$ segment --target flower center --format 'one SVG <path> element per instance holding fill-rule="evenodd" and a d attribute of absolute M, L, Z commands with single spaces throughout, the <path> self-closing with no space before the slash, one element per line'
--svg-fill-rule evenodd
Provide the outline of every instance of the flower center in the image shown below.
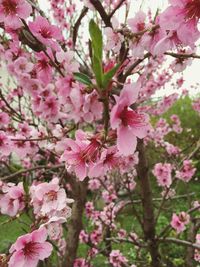
<path fill-rule="evenodd" d="M 6 0 L 2 2 L 2 5 L 4 9 L 4 11 L 6 14 L 7 15 L 11 15 L 16 14 L 17 8 L 17 3 L 14 1 L 10 0 Z"/>
<path fill-rule="evenodd" d="M 185 8 L 186 12 L 187 15 L 186 15 L 188 19 L 200 18 L 200 0 L 192 0 L 187 3 Z"/>
<path fill-rule="evenodd" d="M 51 31 L 48 29 L 44 27 L 40 29 L 39 33 L 41 34 L 43 38 L 51 38 Z"/>
<path fill-rule="evenodd" d="M 23 250 L 25 257 L 34 258 L 38 256 L 38 252 L 37 251 L 40 245 L 34 242 L 30 242 L 26 244 Z"/>
<path fill-rule="evenodd" d="M 126 126 L 139 127 L 146 126 L 147 124 L 145 118 L 146 117 L 142 114 L 139 114 L 132 110 L 128 110 L 128 109 L 126 106 L 122 112 L 121 111 L 120 118 L 121 120 L 123 125 Z"/>
<path fill-rule="evenodd" d="M 52 190 L 51 191 L 47 193 L 48 200 L 52 201 L 57 200 L 57 192 Z"/>
<path fill-rule="evenodd" d="M 83 150 L 81 154 L 81 158 L 85 160 L 86 161 L 91 162 L 89 161 L 94 161 L 97 157 L 99 150 L 101 144 L 96 139 L 92 139 L 91 143 Z"/>

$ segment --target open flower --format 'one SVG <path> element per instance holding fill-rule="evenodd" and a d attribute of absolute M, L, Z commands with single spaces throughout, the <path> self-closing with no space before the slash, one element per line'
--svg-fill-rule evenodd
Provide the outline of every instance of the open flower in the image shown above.
<path fill-rule="evenodd" d="M 46 242 L 47 236 L 47 232 L 46 228 L 43 227 L 37 230 L 36 230 L 29 234 L 24 235 L 18 238 L 16 242 L 11 246 L 10 251 L 12 254 L 8 264 L 8 267 L 36 267 L 38 263 L 39 260 L 44 260 L 44 259 L 49 257 L 50 256 L 53 249 L 52 245 L 48 242 Z"/>
<path fill-rule="evenodd" d="M 139 113 L 136 111 L 131 109 L 129 106 L 136 102 L 140 88 L 138 84 L 126 84 L 121 92 L 120 96 L 117 99 L 116 104 L 113 108 L 111 112 L 111 118 L 110 120 L 112 129 L 117 129 L 117 146 L 120 153 L 127 156 L 128 155 L 133 154 L 136 148 L 137 142 L 137 137 L 142 139 L 146 136 L 150 127 L 149 123 L 149 119 L 147 115 L 143 113 Z"/>
<path fill-rule="evenodd" d="M 53 25 L 50 24 L 47 19 L 41 16 L 38 16 L 34 22 L 30 22 L 29 25 L 29 27 L 34 36 L 41 42 L 46 45 L 49 46 L 53 47 L 54 49 L 58 48 L 56 46 L 56 42 L 53 41 L 53 39 L 57 40 L 61 40 L 62 39 L 62 35 L 60 30 L 57 26 Z"/>
<path fill-rule="evenodd" d="M 31 13 L 32 9 L 30 5 L 24 0 L 0 0 L 0 22 L 4 22 L 6 24 L 4 25 L 14 29 L 21 27 L 22 23 L 21 24 L 20 18 L 22 19 L 26 19 Z"/>

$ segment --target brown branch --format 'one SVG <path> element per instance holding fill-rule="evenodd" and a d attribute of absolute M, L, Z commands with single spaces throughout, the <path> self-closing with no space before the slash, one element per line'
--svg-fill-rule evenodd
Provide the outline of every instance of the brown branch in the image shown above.
<path fill-rule="evenodd" d="M 34 3 L 30 0 L 25 0 L 36 10 L 37 10 L 40 15 L 44 17 L 45 15 L 43 11 Z"/>
<path fill-rule="evenodd" d="M 65 178 L 66 178 L 66 182 L 69 182 L 72 192 L 72 197 L 74 201 L 72 208 L 72 213 L 69 224 L 68 225 L 68 231 L 66 241 L 66 253 L 63 262 L 63 267 L 73 267 L 74 265 L 74 260 L 76 259 L 79 242 L 79 237 L 80 233 L 83 228 L 83 214 L 85 206 L 87 194 L 87 187 L 88 181 L 87 177 L 83 182 L 81 182 L 75 178 L 77 177 L 67 174 Z"/>
<path fill-rule="evenodd" d="M 146 53 L 142 59 L 139 59 L 134 62 L 125 73 L 120 79 L 119 82 L 123 83 L 125 82 L 127 77 L 131 75 L 133 70 L 141 63 L 147 58 L 149 58 L 151 55 L 151 53 Z"/>
<path fill-rule="evenodd" d="M 52 166 L 42 165 L 27 169 L 21 170 L 12 174 L 8 175 L 9 176 L 0 177 L 0 180 L 3 181 L 11 179 L 24 174 L 35 171 L 35 170 L 46 169 L 54 170 L 60 168 L 64 168 L 65 165 L 64 164 L 60 164 L 58 165 Z"/>
<path fill-rule="evenodd" d="M 184 240 L 180 240 L 175 238 L 158 238 L 158 241 L 163 242 L 171 243 L 175 243 L 183 246 L 195 248 L 195 249 L 199 249 L 200 251 L 200 245 L 198 244 L 189 242 Z"/>
<path fill-rule="evenodd" d="M 106 12 L 104 8 L 99 0 L 90 0 L 91 3 L 95 8 L 98 12 L 106 26 L 107 27 L 111 27 L 112 29 L 112 24 L 110 18 L 110 17 Z"/>
<path fill-rule="evenodd" d="M 121 0 L 113 10 L 109 15 L 110 19 L 112 18 L 115 13 L 122 5 L 126 0 Z"/>
<path fill-rule="evenodd" d="M 200 59 L 200 55 L 197 55 L 193 53 L 189 54 L 179 53 L 166 52 L 163 54 L 167 55 L 177 58 L 188 59 L 189 58 L 193 58 Z"/>
<path fill-rule="evenodd" d="M 154 267 L 160 267 L 160 257 L 158 249 L 158 244 L 155 237 L 156 233 L 155 224 L 154 212 L 152 196 L 152 192 L 148 171 L 148 164 L 145 153 L 145 149 L 143 141 L 139 139 L 138 141 L 137 150 L 139 153 L 139 162 L 137 167 L 138 181 L 140 186 L 140 190 L 142 202 L 143 212 L 143 230 L 145 239 L 147 242 L 149 251 L 151 255 L 151 266 Z"/>
<path fill-rule="evenodd" d="M 80 15 L 75 24 L 73 28 L 73 39 L 72 37 L 73 41 L 73 46 L 75 49 L 77 37 L 78 35 L 78 31 L 81 24 L 81 22 L 84 17 L 87 13 L 88 12 L 88 8 L 86 7 L 84 7 Z"/>

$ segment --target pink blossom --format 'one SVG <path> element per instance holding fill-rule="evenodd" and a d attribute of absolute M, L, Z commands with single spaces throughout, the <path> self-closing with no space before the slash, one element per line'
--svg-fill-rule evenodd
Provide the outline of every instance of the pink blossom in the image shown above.
<path fill-rule="evenodd" d="M 128 261 L 122 254 L 119 250 L 112 250 L 111 254 L 110 252 L 109 260 L 112 266 L 115 267 L 121 267 L 125 264 L 129 262 Z"/>
<path fill-rule="evenodd" d="M 24 199 L 24 192 L 22 183 L 19 183 L 19 184 L 15 186 L 15 185 L 4 187 L 3 193 L 4 194 L 0 195 L 0 209 L 2 214 L 4 214 L 8 215 L 12 217 L 16 216 L 18 212 L 23 210 L 25 206 Z"/>
<path fill-rule="evenodd" d="M 163 163 L 158 163 L 154 166 L 153 173 L 156 176 L 158 184 L 161 186 L 164 186 L 169 187 L 171 185 L 172 181 L 171 175 L 172 169 L 172 168 L 171 164 L 167 163 L 161 164 Z"/>
<path fill-rule="evenodd" d="M 66 163 L 66 168 L 68 169 L 72 169 L 80 180 L 82 181 L 87 175 L 92 163 L 96 161 L 97 156 L 99 153 L 99 149 L 101 145 L 101 144 L 96 138 L 92 138 L 91 141 L 84 139 L 81 140 L 78 136 L 79 133 L 77 131 L 76 141 L 69 139 L 66 140 L 68 146 L 61 157 L 61 161 L 65 161 Z"/>
<path fill-rule="evenodd" d="M 36 66 L 38 79 L 45 85 L 43 86 L 47 86 L 50 82 L 52 78 L 52 67 L 50 65 L 49 58 L 43 53 L 45 52 L 39 52 L 41 53 L 37 53 L 36 56 L 38 60 Z"/>
<path fill-rule="evenodd" d="M 75 62 L 74 56 L 74 52 L 73 51 L 63 52 L 65 51 L 60 51 L 56 53 L 56 57 L 58 61 L 58 62 L 62 63 L 65 69 L 68 74 L 72 74 L 73 72 L 77 72 L 79 68 L 79 64 L 76 60 Z"/>
<path fill-rule="evenodd" d="M 46 229 L 43 227 L 37 230 L 36 230 L 31 233 L 24 235 L 18 238 L 16 242 L 12 245 L 10 249 L 10 253 L 12 254 L 8 264 L 8 267 L 36 267 L 39 261 L 39 260 L 43 260 L 51 255 L 53 249 L 52 245 L 48 242 L 46 242 L 47 237 L 47 233 Z"/>
<path fill-rule="evenodd" d="M 31 14 L 32 10 L 31 6 L 24 0 L 0 0 L 0 22 L 4 22 L 5 24 L 5 26 L 10 27 L 14 29 L 16 29 L 22 26 L 20 19 L 25 19 Z"/>
<path fill-rule="evenodd" d="M 10 140 L 5 133 L 6 132 L 0 131 L 0 155 L 7 156 L 11 153 L 12 149 L 11 145 L 11 141 Z"/>
<path fill-rule="evenodd" d="M 137 112 L 128 107 L 132 104 L 136 102 L 140 88 L 139 84 L 126 84 L 121 92 L 120 96 L 116 100 L 116 104 L 113 108 L 111 112 L 111 118 L 110 120 L 112 129 L 117 129 L 117 146 L 121 154 L 125 155 L 129 155 L 135 152 L 137 142 L 137 137 L 142 139 L 147 135 L 149 128 L 150 130 L 149 120 L 148 116 L 145 114 Z"/>
<path fill-rule="evenodd" d="M 200 115 L 200 97 L 199 99 L 195 99 L 192 105 L 193 109 L 199 113 Z"/>
<path fill-rule="evenodd" d="M 176 171 L 176 177 L 180 179 L 185 182 L 189 182 L 192 178 L 196 171 L 196 168 L 193 167 L 192 162 L 191 160 L 184 160 L 183 162 L 183 166 L 180 171 Z"/>
<path fill-rule="evenodd" d="M 199 249 L 195 249 L 194 258 L 195 261 L 200 262 L 200 253 Z M 196 244 L 199 245 L 200 245 L 200 234 L 197 234 L 196 237 Z"/>
<path fill-rule="evenodd" d="M 0 127 L 3 127 L 8 126 L 8 125 L 10 121 L 10 119 L 7 113 L 3 112 L 1 112 L 0 115 Z"/>
<path fill-rule="evenodd" d="M 30 62 L 29 61 L 27 58 L 23 57 L 19 57 L 13 64 L 14 64 L 14 70 L 16 74 L 20 76 L 25 73 L 29 73 L 33 70 L 34 64 Z"/>
<path fill-rule="evenodd" d="M 117 155 L 117 149 L 114 145 L 113 147 L 109 147 L 108 149 L 104 149 L 101 154 L 99 161 L 98 161 L 92 166 L 91 167 L 88 175 L 90 176 L 88 177 L 99 177 L 104 175 L 109 171 L 113 170 L 117 165 L 119 161 L 119 155 Z"/>
<path fill-rule="evenodd" d="M 59 183 L 58 179 L 54 178 L 50 183 L 41 183 L 37 185 L 32 185 L 30 189 L 32 199 L 32 203 L 34 208 L 34 212 L 37 216 L 44 215 L 52 215 L 54 211 L 59 212 L 63 210 L 66 206 L 68 201 L 65 190 L 59 186 L 58 181 Z"/>
<path fill-rule="evenodd" d="M 183 212 L 182 212 L 178 215 L 177 216 L 174 212 L 172 217 L 171 224 L 172 228 L 173 228 L 178 232 L 176 233 L 180 233 L 184 231 L 186 227 L 185 227 L 190 221 L 190 217 L 187 213 Z"/>
<path fill-rule="evenodd" d="M 190 1 L 192 0 L 183 0 L 179 1 L 170 1 L 171 5 L 171 6 L 166 9 L 160 16 L 159 19 L 159 24 L 162 29 L 164 29 L 168 31 L 175 31 L 179 40 L 185 45 L 188 45 L 192 47 L 194 46 L 194 42 L 196 42 L 200 35 L 200 34 L 197 28 L 197 24 L 200 17 L 200 5 L 198 0 Z"/>
<path fill-rule="evenodd" d="M 29 23 L 29 27 L 34 36 L 42 43 L 53 48 L 57 50 L 58 48 L 58 47 L 55 41 L 53 41 L 53 39 L 57 40 L 61 40 L 62 39 L 62 35 L 60 30 L 57 26 L 51 25 L 47 19 L 41 16 L 37 16 L 39 17 L 36 17 L 35 21 Z"/>
<path fill-rule="evenodd" d="M 140 11 L 135 14 L 134 18 L 128 19 L 128 24 L 131 29 L 132 32 L 135 33 L 143 31 L 145 28 L 145 24 L 146 14 L 142 11 Z"/>

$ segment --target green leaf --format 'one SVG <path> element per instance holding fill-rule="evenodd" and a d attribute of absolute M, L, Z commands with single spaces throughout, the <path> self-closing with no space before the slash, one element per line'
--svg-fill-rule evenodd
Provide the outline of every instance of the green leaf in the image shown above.
<path fill-rule="evenodd" d="M 103 47 L 103 38 L 102 33 L 99 27 L 95 22 L 93 19 L 91 19 L 89 25 L 89 30 L 92 46 L 93 51 L 93 55 L 99 59 L 102 63 Z"/>
<path fill-rule="evenodd" d="M 120 66 L 120 63 L 119 63 L 110 70 L 103 75 L 103 83 L 102 81 L 103 88 L 106 88 L 111 80 L 112 80 L 113 77 L 116 73 Z"/>
<path fill-rule="evenodd" d="M 103 76 L 102 65 L 101 61 L 95 56 L 93 56 L 92 64 L 93 72 L 94 72 L 97 84 L 101 89 L 102 86 Z"/>
<path fill-rule="evenodd" d="M 93 84 L 92 83 L 89 77 L 85 74 L 76 72 L 75 74 L 74 72 L 74 78 L 81 83 L 89 86 Z"/>
<path fill-rule="evenodd" d="M 30 194 L 29 193 L 29 188 L 28 183 L 26 179 L 27 178 L 23 178 L 23 188 L 26 195 Z"/>

